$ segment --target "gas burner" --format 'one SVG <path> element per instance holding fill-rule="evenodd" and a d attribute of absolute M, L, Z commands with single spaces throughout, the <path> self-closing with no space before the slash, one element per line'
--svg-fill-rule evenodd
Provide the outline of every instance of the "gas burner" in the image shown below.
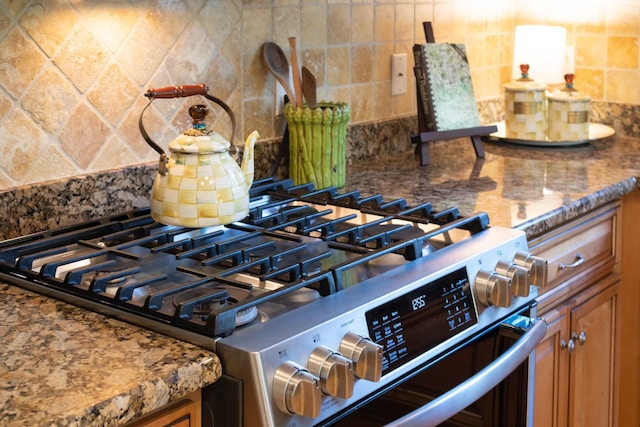
<path fill-rule="evenodd" d="M 172 302 L 174 307 L 178 310 L 184 305 L 193 305 L 191 313 L 193 317 L 205 322 L 210 316 L 215 315 L 222 309 L 232 306 L 241 306 L 245 300 L 250 296 L 250 292 L 242 289 L 231 289 L 217 285 L 212 285 L 194 289 L 196 290 L 181 293 L 175 296 Z M 254 306 L 241 308 L 236 312 L 235 327 L 246 325 L 258 317 L 258 309 Z"/>
<path fill-rule="evenodd" d="M 111 287 L 120 285 L 127 280 L 127 275 L 113 277 L 114 272 L 108 271 L 95 271 L 95 272 L 88 274 L 83 281 L 86 285 L 100 281 L 103 281 L 107 287 Z"/>
<path fill-rule="evenodd" d="M 314 289 L 304 287 L 291 292 L 284 296 L 283 299 L 288 303 L 292 305 L 302 305 L 313 301 L 322 298 L 322 297 L 318 291 Z"/>
<path fill-rule="evenodd" d="M 124 285 L 129 281 L 135 279 L 135 275 L 141 272 L 141 268 L 137 267 L 124 268 L 121 266 L 117 268 L 115 267 L 109 268 L 109 267 L 97 269 L 86 273 L 82 275 L 82 279 L 80 283 L 81 287 L 88 289 L 92 292 L 105 292 L 112 291 Z M 74 278 L 74 274 L 72 273 L 67 276 L 67 283 L 72 284 L 77 283 Z"/>

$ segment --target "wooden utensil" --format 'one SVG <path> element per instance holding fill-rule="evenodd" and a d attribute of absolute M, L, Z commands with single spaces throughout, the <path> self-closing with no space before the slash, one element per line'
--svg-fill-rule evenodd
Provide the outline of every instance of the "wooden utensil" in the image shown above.
<path fill-rule="evenodd" d="M 297 50 L 295 37 L 290 37 L 288 38 L 291 51 L 291 55 L 292 69 L 294 88 L 295 96 L 295 105 L 298 107 L 302 107 L 303 103 L 303 99 L 301 79 L 300 70 L 298 63 Z"/>
<path fill-rule="evenodd" d="M 284 89 L 287 96 L 291 102 L 295 102 L 295 96 L 296 94 L 289 84 L 290 80 L 290 75 L 289 64 L 286 56 L 280 47 L 276 43 L 270 42 L 265 42 L 263 45 L 262 53 L 265 64 L 269 70 Z"/>
<path fill-rule="evenodd" d="M 302 91 L 305 99 L 309 108 L 314 109 L 317 107 L 317 101 L 316 92 L 317 88 L 316 79 L 312 72 L 305 66 L 302 66 Z"/>

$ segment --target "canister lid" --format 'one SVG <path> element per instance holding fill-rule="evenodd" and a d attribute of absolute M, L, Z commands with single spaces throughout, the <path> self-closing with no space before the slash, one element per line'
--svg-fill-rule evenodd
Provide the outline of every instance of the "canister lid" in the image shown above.
<path fill-rule="evenodd" d="M 570 91 L 557 90 L 547 96 L 547 99 L 552 101 L 559 102 L 585 102 L 590 101 L 590 96 L 587 95 L 576 90 Z"/>
<path fill-rule="evenodd" d="M 546 89 L 546 85 L 537 83 L 531 78 L 529 76 L 529 68 L 530 68 L 528 64 L 520 64 L 521 77 L 518 79 L 504 85 L 504 89 L 508 91 L 518 92 L 529 91 L 543 91 Z"/>
<path fill-rule="evenodd" d="M 582 93 L 575 88 L 573 83 L 575 78 L 575 74 L 571 73 L 564 75 L 565 87 L 552 93 L 548 95 L 548 99 L 558 102 L 583 102 L 590 101 L 590 96 Z"/>
<path fill-rule="evenodd" d="M 534 82 L 535 81 L 520 81 L 516 80 L 511 82 L 504 85 L 504 89 L 508 91 L 518 92 L 529 91 L 543 91 L 546 89 L 546 85 Z"/>

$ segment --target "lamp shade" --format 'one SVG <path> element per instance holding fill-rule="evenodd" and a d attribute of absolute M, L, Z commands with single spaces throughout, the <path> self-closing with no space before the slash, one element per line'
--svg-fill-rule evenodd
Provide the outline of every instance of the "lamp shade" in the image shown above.
<path fill-rule="evenodd" d="M 534 25 L 522 25 L 516 26 L 513 57 L 512 76 L 515 80 L 521 77 L 520 64 L 529 64 L 529 77 L 538 83 L 547 84 L 562 83 L 566 68 L 565 62 L 566 58 L 566 28 L 558 26 Z"/>

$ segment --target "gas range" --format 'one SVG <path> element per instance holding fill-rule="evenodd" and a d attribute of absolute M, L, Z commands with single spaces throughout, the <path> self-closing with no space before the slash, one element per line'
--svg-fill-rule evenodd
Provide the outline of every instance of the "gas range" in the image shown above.
<path fill-rule="evenodd" d="M 489 227 L 489 218 L 484 212 L 465 217 L 455 208 L 435 212 L 430 203 L 410 207 L 403 198 L 387 201 L 380 195 L 364 197 L 357 192 L 340 193 L 334 188 L 317 190 L 311 185 L 294 186 L 290 180 L 265 179 L 252 185 L 250 213 L 245 220 L 224 226 L 192 229 L 155 223 L 147 210 L 134 211 L 72 226 L 0 242 L 0 279 L 215 350 L 222 360 L 224 376 L 238 381 L 243 408 L 237 417 L 246 425 L 313 425 L 332 418 L 429 359 L 438 357 L 486 328 L 530 306 L 535 301 L 536 289 L 546 281 L 546 262 L 529 254 L 525 235 L 517 230 Z"/>

